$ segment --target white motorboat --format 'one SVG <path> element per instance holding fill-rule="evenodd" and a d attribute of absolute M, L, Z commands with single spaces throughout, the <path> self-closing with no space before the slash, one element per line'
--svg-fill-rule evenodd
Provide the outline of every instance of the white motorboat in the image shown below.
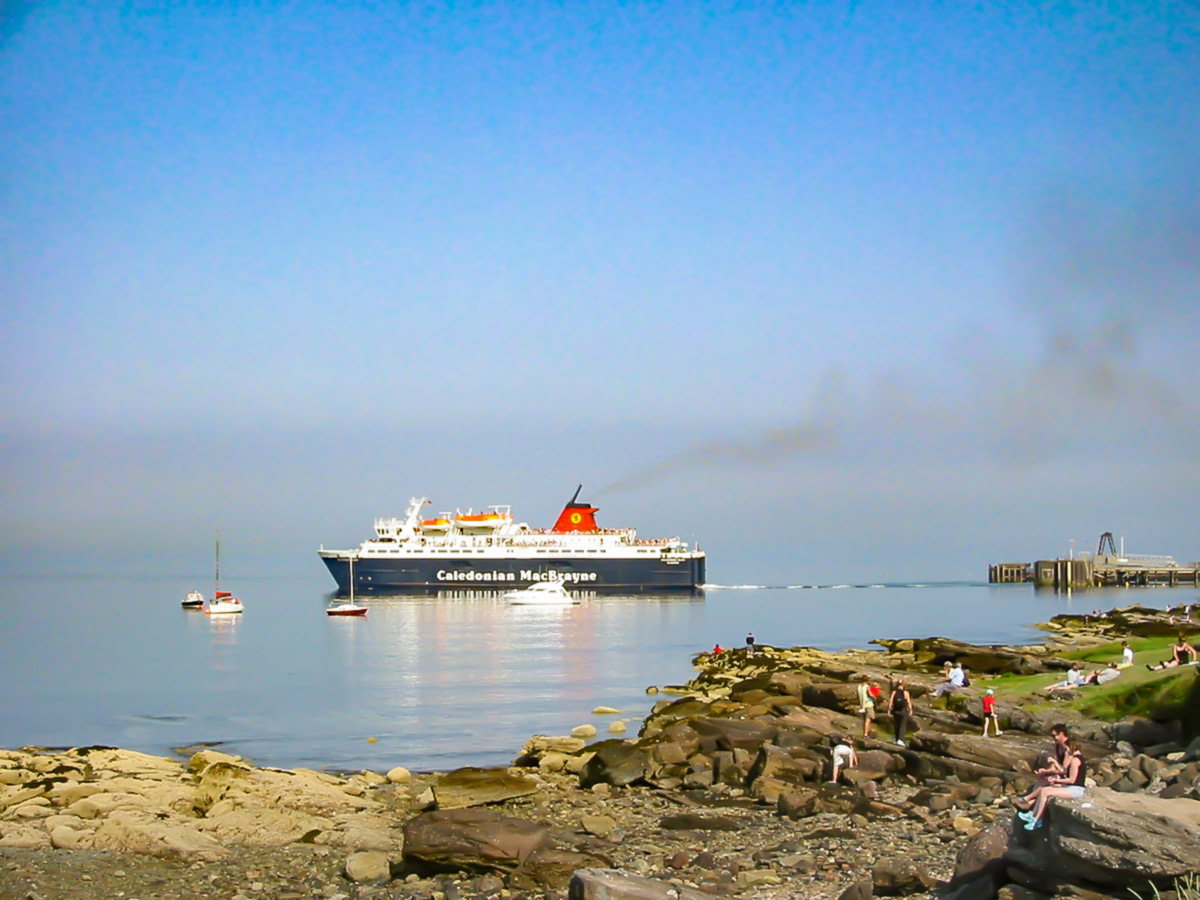
<path fill-rule="evenodd" d="M 181 601 L 181 606 L 186 609 L 201 609 L 204 605 L 204 595 L 199 591 L 193 590 L 188 593 L 183 601 Z"/>
<path fill-rule="evenodd" d="M 578 598 L 571 595 L 560 581 L 545 581 L 536 583 L 524 589 L 508 592 L 505 596 L 509 604 L 532 605 L 568 605 L 580 603 Z"/>
<path fill-rule="evenodd" d="M 346 601 L 330 603 L 326 609 L 327 616 L 334 616 L 361 617 L 366 616 L 368 607 L 356 603 L 354 593 L 354 576 L 353 572 L 354 558 L 350 557 L 349 561 L 350 569 L 349 583 L 350 587 L 350 598 Z"/>

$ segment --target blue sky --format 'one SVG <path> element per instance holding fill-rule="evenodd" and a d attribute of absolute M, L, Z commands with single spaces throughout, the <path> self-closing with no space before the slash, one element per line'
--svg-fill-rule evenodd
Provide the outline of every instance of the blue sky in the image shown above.
<path fill-rule="evenodd" d="M 1130 549 L 1199 558 L 1196 380 L 1200 317 L 1200 13 L 1194 4 L 428 4 L 60 3 L 12 5 L 0 36 L 0 305 L 3 311 L 0 441 L 5 466 L 0 541 L 18 559 L 58 540 L 120 554 L 138 546 L 171 553 L 202 544 L 217 524 L 250 554 L 296 553 L 362 539 L 373 515 L 400 511 L 410 494 L 428 494 L 441 509 L 510 501 L 520 517 L 547 526 L 580 480 L 602 508 L 602 521 L 700 538 L 722 581 L 983 576 L 987 561 L 1051 555 L 1072 538 L 1090 547 L 1103 529 L 1130 535 Z"/>

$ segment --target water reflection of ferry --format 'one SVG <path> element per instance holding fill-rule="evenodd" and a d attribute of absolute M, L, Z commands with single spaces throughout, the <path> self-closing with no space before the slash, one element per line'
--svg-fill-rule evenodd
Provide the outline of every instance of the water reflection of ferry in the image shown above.
<path fill-rule="evenodd" d="M 595 522 L 596 508 L 578 501 L 579 489 L 550 529 L 534 529 L 513 519 L 509 506 L 492 506 L 489 512 L 443 513 L 432 519 L 421 519 L 425 498 L 413 498 L 404 518 L 377 519 L 374 536 L 354 549 L 318 551 L 342 593 L 349 591 L 352 576 L 356 591 L 378 595 L 397 592 L 488 589 L 504 591 L 555 580 L 572 590 L 635 592 L 696 591 L 704 582 L 706 554 L 676 537 L 641 539 L 634 528 L 601 529 Z"/>

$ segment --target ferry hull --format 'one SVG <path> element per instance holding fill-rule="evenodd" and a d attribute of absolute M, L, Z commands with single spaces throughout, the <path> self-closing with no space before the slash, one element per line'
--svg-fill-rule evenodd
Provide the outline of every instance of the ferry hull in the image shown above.
<path fill-rule="evenodd" d="M 542 581 L 559 580 L 570 589 L 615 592 L 642 592 L 697 591 L 705 580 L 705 557 L 699 554 L 677 560 L 616 558 L 502 559 L 373 558 L 356 557 L 354 565 L 355 592 L 366 594 L 424 593 L 447 590 L 509 590 L 523 588 Z M 345 555 L 327 551 L 320 554 L 341 593 L 349 593 L 349 562 Z"/>

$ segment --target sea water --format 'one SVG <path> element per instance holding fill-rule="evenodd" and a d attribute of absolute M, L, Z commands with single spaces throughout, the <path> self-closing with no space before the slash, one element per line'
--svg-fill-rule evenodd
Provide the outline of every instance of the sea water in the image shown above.
<path fill-rule="evenodd" d="M 560 735 L 588 722 L 603 736 L 620 719 L 632 735 L 654 702 L 646 687 L 682 684 L 692 675 L 691 658 L 716 644 L 740 647 L 751 630 L 760 644 L 838 649 L 869 646 L 871 639 L 940 635 L 976 643 L 1037 642 L 1041 633 L 1030 626 L 1063 612 L 1141 603 L 1159 607 L 1197 600 L 1195 588 L 1082 592 L 1073 597 L 1034 591 L 1031 586 L 964 583 L 755 586 L 710 586 L 700 597 L 587 595 L 581 604 L 563 607 L 513 606 L 498 595 L 470 592 L 442 597 L 371 598 L 366 619 L 327 617 L 330 583 L 322 569 L 299 575 L 230 578 L 225 584 L 246 603 L 243 616 L 211 617 L 179 606 L 187 590 L 205 585 L 152 574 L 73 575 L 0 573 L 0 747 L 110 745 L 162 754 L 206 743 L 270 766 L 386 770 L 399 764 L 414 770 L 506 764 L 532 734 Z M 597 706 L 617 707 L 619 714 L 593 714 Z"/>

